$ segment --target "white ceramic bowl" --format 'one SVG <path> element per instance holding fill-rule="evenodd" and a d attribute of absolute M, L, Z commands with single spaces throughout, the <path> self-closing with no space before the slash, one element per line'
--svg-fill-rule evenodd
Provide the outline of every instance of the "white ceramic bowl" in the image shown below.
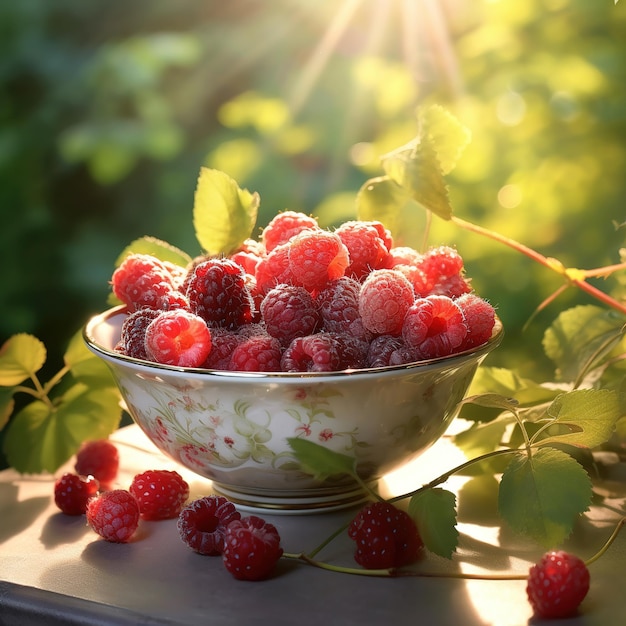
<path fill-rule="evenodd" d="M 90 319 L 83 333 L 88 348 L 108 364 L 117 382 L 130 415 L 150 439 L 164 453 L 195 473 L 212 480 L 215 491 L 244 506 L 296 511 L 347 506 L 362 499 L 363 494 L 356 484 L 345 477 L 319 482 L 301 470 L 286 439 L 299 436 L 355 458 L 360 477 L 372 482 L 416 457 L 441 437 L 454 417 L 479 364 L 500 342 L 503 330 L 498 320 L 490 342 L 478 348 L 453 356 L 403 366 L 325 374 L 243 373 L 172 367 L 125 357 L 114 351 L 125 315 L 124 309 L 118 306 Z"/>

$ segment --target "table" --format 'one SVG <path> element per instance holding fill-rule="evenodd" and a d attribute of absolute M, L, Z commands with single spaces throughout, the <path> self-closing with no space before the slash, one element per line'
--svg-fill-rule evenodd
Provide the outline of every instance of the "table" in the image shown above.
<path fill-rule="evenodd" d="M 418 577 L 385 579 L 335 573 L 282 559 L 273 578 L 260 582 L 237 581 L 227 573 L 218 557 L 199 556 L 181 542 L 174 520 L 142 522 L 135 538 L 128 544 L 106 543 L 87 527 L 84 516 L 68 517 L 57 510 L 52 499 L 54 476 L 21 476 L 11 469 L 0 472 L 0 625 L 112 624 L 181 625 L 246 625 L 394 624 L 521 626 L 532 618 L 523 580 L 505 581 Z M 471 507 L 459 505 L 460 547 L 452 561 L 429 554 L 419 566 L 424 571 L 454 575 L 460 573 L 525 573 L 543 551 L 499 527 L 491 488 L 482 499 L 474 495 Z M 626 571 L 626 532 L 621 532 L 607 554 L 590 566 L 592 584 L 578 617 L 556 622 L 562 624 L 610 626 L 626 623 L 626 596 L 623 590 Z M 626 508 L 626 479 L 619 463 L 601 486 L 605 496 L 582 520 L 567 547 L 586 559 L 607 539 Z M 120 429 L 112 437 L 120 450 L 121 466 L 116 487 L 127 488 L 136 473 L 150 469 L 177 469 L 190 484 L 191 499 L 211 493 L 211 482 L 191 474 L 160 454 L 135 425 Z M 303 515 L 261 514 L 278 528 L 286 552 L 310 550 L 355 514 L 355 508 L 341 511 Z M 383 487 L 392 493 L 411 481 L 416 487 L 439 475 L 443 460 L 448 470 L 453 456 L 460 453 L 445 437 L 421 457 L 385 478 Z M 340 538 L 329 545 L 319 556 L 329 562 L 353 565 L 351 540 Z M 485 478 L 445 486 L 479 493 Z M 555 623 L 532 619 L 532 624 Z M 71 471 L 71 463 L 58 471 Z"/>

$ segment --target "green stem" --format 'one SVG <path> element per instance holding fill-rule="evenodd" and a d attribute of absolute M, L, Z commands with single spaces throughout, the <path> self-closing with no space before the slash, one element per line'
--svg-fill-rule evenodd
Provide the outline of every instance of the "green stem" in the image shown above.
<path fill-rule="evenodd" d="M 617 537 L 620 531 L 626 522 L 626 517 L 622 517 L 618 522 L 616 526 L 611 535 L 605 543 L 596 554 L 591 557 L 585 561 L 586 565 L 588 566 L 603 556 Z"/>

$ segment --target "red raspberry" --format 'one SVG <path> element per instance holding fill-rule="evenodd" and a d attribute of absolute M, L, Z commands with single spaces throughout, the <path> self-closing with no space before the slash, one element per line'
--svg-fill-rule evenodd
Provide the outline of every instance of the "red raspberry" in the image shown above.
<path fill-rule="evenodd" d="M 320 314 L 310 293 L 303 287 L 292 285 L 281 284 L 270 290 L 261 303 L 261 314 L 265 324 L 267 332 L 273 337 L 277 338 L 283 346 L 287 346 L 295 337 L 313 334 L 317 329 L 320 323 Z"/>
<path fill-rule="evenodd" d="M 234 349 L 230 360 L 228 369 L 234 371 L 263 372 L 275 372 L 280 371 L 280 367 L 282 352 L 280 343 L 276 338 L 266 335 L 260 335 L 243 339 Z"/>
<path fill-rule="evenodd" d="M 149 470 L 134 476 L 129 489 L 130 493 L 135 497 L 138 503 L 141 517 L 147 520 L 153 520 L 170 519 L 178 516 L 189 495 L 189 485 L 178 472 L 165 470 Z"/>
<path fill-rule="evenodd" d="M 361 287 L 359 282 L 349 277 L 345 276 L 328 283 L 327 287 L 320 291 L 315 298 L 322 318 L 323 329 L 330 332 L 347 333 L 364 340 L 368 340 L 370 335 L 364 326 L 359 311 L 359 295 Z"/>
<path fill-rule="evenodd" d="M 457 298 L 471 291 L 471 286 L 470 281 L 465 278 L 461 273 L 459 273 L 447 278 L 444 278 L 439 281 L 433 286 L 429 295 L 444 295 L 453 298 Z"/>
<path fill-rule="evenodd" d="M 473 293 L 468 293 L 455 300 L 456 303 L 460 308 L 464 315 L 465 321 L 468 328 L 468 332 L 461 346 L 462 351 L 463 350 L 478 346 L 488 341 L 491 336 L 495 323 L 495 310 L 492 305 L 485 300 Z"/>
<path fill-rule="evenodd" d="M 417 266 L 423 260 L 423 255 L 413 248 L 406 246 L 398 246 L 390 249 L 386 262 L 387 267 L 390 269 L 398 265 Z"/>
<path fill-rule="evenodd" d="M 76 455 L 76 459 L 74 468 L 77 474 L 84 476 L 92 476 L 96 478 L 101 485 L 108 485 L 116 478 L 119 467 L 119 455 L 117 447 L 111 441 L 104 439 L 83 442 Z"/>
<path fill-rule="evenodd" d="M 283 552 L 280 542 L 280 536 L 275 526 L 256 516 L 252 515 L 230 523 L 226 530 L 224 541 L 223 561 L 226 568 L 236 579 L 253 581 L 262 580 L 270 577 Z"/>
<path fill-rule="evenodd" d="M 224 370 L 228 370 L 232 354 L 237 345 L 244 339 L 238 332 L 222 328 L 215 328 L 211 330 L 211 350 L 202 367 L 207 369 Z"/>
<path fill-rule="evenodd" d="M 222 554 L 224 547 L 224 538 L 227 526 L 232 522 L 241 518 L 233 503 L 223 496 L 216 496 L 212 495 L 197 499 L 186 506 L 181 512 L 178 519 L 177 527 L 182 540 L 192 549 L 200 554 L 213 556 Z"/>
<path fill-rule="evenodd" d="M 113 273 L 111 281 L 113 294 L 125 304 L 131 312 L 144 307 L 160 310 L 168 310 L 174 308 L 184 308 L 188 305 L 186 300 L 176 287 L 176 281 L 166 264 L 151 255 L 141 254 L 129 254 Z"/>
<path fill-rule="evenodd" d="M 362 285 L 359 298 L 359 311 L 365 328 L 376 334 L 385 334 L 400 335 L 405 315 L 415 299 L 413 288 L 405 276 L 395 270 L 381 269 L 371 272 Z"/>
<path fill-rule="evenodd" d="M 415 297 L 426 297 L 432 293 L 433 286 L 425 274 L 420 268 L 419 266 L 411 265 L 398 264 L 393 267 L 394 270 L 403 274 L 408 280 L 412 286 L 414 291 Z"/>
<path fill-rule="evenodd" d="M 65 473 L 54 483 L 54 498 L 56 506 L 64 513 L 68 515 L 80 515 L 85 513 L 88 501 L 99 492 L 99 481 L 91 475 L 87 476 L 82 476 L 70 473 Z"/>
<path fill-rule="evenodd" d="M 402 336 L 408 347 L 416 351 L 422 359 L 427 359 L 450 355 L 459 350 L 467 334 L 467 328 L 462 311 L 452 299 L 445 296 L 430 296 L 417 299 L 407 312 L 402 329 Z"/>
<path fill-rule="evenodd" d="M 163 312 L 149 324 L 146 330 L 145 342 L 146 352 L 150 360 L 159 363 L 183 367 L 201 367 L 206 360 L 211 350 L 211 333 L 205 321 L 199 316 L 184 310 L 180 309 Z"/>
<path fill-rule="evenodd" d="M 294 279 L 289 262 L 289 244 L 284 244 L 274 249 L 263 259 L 259 263 L 256 268 L 255 278 L 256 282 L 256 289 L 259 294 L 265 295 L 278 284 L 294 284 Z"/>
<path fill-rule="evenodd" d="M 389 335 L 381 335 L 374 338 L 369 345 L 366 360 L 366 365 L 368 368 L 385 367 L 391 365 L 390 359 L 393 353 L 404 345 L 404 340 L 400 337 Z"/>
<path fill-rule="evenodd" d="M 314 231 L 310 230 L 304 231 L 292 238 L 288 244 L 289 248 L 289 266 L 295 283 L 303 286 L 310 291 L 315 291 L 324 288 L 330 280 L 336 279 L 344 275 L 349 263 L 349 255 L 348 250 L 337 234 L 322 229 Z"/>
<path fill-rule="evenodd" d="M 359 221 L 349 221 L 344 223 L 335 231 L 349 251 L 350 262 L 345 271 L 346 275 L 360 280 L 373 269 L 378 269 L 385 266 L 389 251 L 375 226 L 371 222 Z"/>
<path fill-rule="evenodd" d="M 151 321 L 160 315 L 161 311 L 147 308 L 143 308 L 132 313 L 126 317 L 122 325 L 120 344 L 118 348 L 120 352 L 127 356 L 143 360 L 149 360 L 145 347 L 145 338 L 146 330 Z"/>
<path fill-rule="evenodd" d="M 316 229 L 320 229 L 316 219 L 303 213 L 294 211 L 284 211 L 276 215 L 263 230 L 261 236 L 261 240 L 264 245 L 267 252 L 270 252 L 278 246 L 283 244 L 296 235 L 305 230 Z"/>
<path fill-rule="evenodd" d="M 388 502 L 379 501 L 365 505 L 352 521 L 348 530 L 349 537 L 356 542 L 355 559 L 358 564 L 367 569 L 383 569 L 400 567 L 411 564 L 419 558 L 423 544 L 414 520 L 407 513 Z"/>
<path fill-rule="evenodd" d="M 256 268 L 261 259 L 267 255 L 264 247 L 261 243 L 251 239 L 246 239 L 237 251 L 228 257 L 243 268 L 245 273 L 254 276 L 256 272 Z"/>
<path fill-rule="evenodd" d="M 440 246 L 428 250 L 420 262 L 420 267 L 433 285 L 443 278 L 448 278 L 460 273 L 463 269 L 463 259 L 455 249 L 447 246 Z"/>
<path fill-rule="evenodd" d="M 187 284 L 187 295 L 190 310 L 204 319 L 209 326 L 236 329 L 240 326 L 250 322 L 253 316 L 254 304 L 246 283 L 244 270 L 231 259 L 207 259 L 193 268 L 192 274 Z"/>
<path fill-rule="evenodd" d="M 128 542 L 138 527 L 140 514 L 138 502 L 130 492 L 122 489 L 118 489 L 101 493 L 98 497 L 89 500 L 86 511 L 87 522 L 95 532 L 108 541 L 118 543 Z"/>
<path fill-rule="evenodd" d="M 527 586 L 527 594 L 530 603 L 538 617 L 549 618 L 563 618 L 573 616 L 589 590 L 590 576 L 585 562 L 576 556 L 562 551 L 552 551 L 545 554 L 540 561 L 530 568 Z"/>
<path fill-rule="evenodd" d="M 309 336 L 296 338 L 284 352 L 281 361 L 281 371 L 286 372 L 329 372 L 364 367 L 366 351 L 366 344 L 355 338 L 335 333 L 320 332 Z"/>

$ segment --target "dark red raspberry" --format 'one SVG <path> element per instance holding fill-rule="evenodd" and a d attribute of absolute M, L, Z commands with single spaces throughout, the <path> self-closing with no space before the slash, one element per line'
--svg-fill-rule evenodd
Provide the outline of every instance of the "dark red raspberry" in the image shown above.
<path fill-rule="evenodd" d="M 286 372 L 329 372 L 361 367 L 365 364 L 366 344 L 355 338 L 335 333 L 320 332 L 309 336 L 296 338 L 284 352 L 281 361 L 281 371 Z"/>
<path fill-rule="evenodd" d="M 588 569 L 584 561 L 572 554 L 562 551 L 552 551 L 545 554 L 540 561 L 530 568 L 527 584 L 527 593 L 529 601 L 534 610 L 536 616 L 549 619 L 570 617 L 575 615 L 579 606 L 586 596 L 590 586 L 590 577 Z"/>
<path fill-rule="evenodd" d="M 386 269 L 379 269 L 371 272 L 362 285 L 359 297 L 359 311 L 365 328 L 375 334 L 385 334 L 400 335 L 405 315 L 415 299 L 413 288 L 405 276 L 398 271 Z"/>
<path fill-rule="evenodd" d="M 161 310 L 166 310 L 174 308 L 184 308 L 188 305 L 185 297 L 178 291 L 176 280 L 164 262 L 150 255 L 140 254 L 129 254 L 114 272 L 111 279 L 112 289 L 115 296 L 125 304 L 131 312 L 146 307 Z"/>
<path fill-rule="evenodd" d="M 402 329 L 402 336 L 408 347 L 416 351 L 422 359 L 429 359 L 453 354 L 462 344 L 467 334 L 467 328 L 462 311 L 452 299 L 445 296 L 430 296 L 417 299 L 407 312 Z"/>
<path fill-rule="evenodd" d="M 316 305 L 311 295 L 303 286 L 281 284 L 270 290 L 261 303 L 261 313 L 267 332 L 273 337 L 279 340 L 282 346 L 288 346 L 295 337 L 313 334 L 320 324 L 320 315 Z"/>
<path fill-rule="evenodd" d="M 178 472 L 166 470 L 149 470 L 134 476 L 129 489 L 130 493 L 135 497 L 139 505 L 141 517 L 148 520 L 170 519 L 178 516 L 189 495 L 189 485 Z"/>
<path fill-rule="evenodd" d="M 117 447 L 110 441 L 106 439 L 87 441 L 82 444 L 77 453 L 74 468 L 77 474 L 84 476 L 93 476 L 98 480 L 101 485 L 106 486 L 113 482 L 117 475 L 119 468 L 119 453 Z"/>
<path fill-rule="evenodd" d="M 393 353 L 404 345 L 404 341 L 401 337 L 390 335 L 381 335 L 374 338 L 369 345 L 366 360 L 366 367 L 370 368 L 385 367 L 393 364 L 396 365 L 399 363 L 392 363 L 391 358 Z"/>
<path fill-rule="evenodd" d="M 320 229 L 316 219 L 303 213 L 294 211 L 285 211 L 277 214 L 263 230 L 261 236 L 261 240 L 264 245 L 267 252 L 270 252 L 278 246 L 284 244 L 296 235 L 305 230 L 316 229 Z"/>
<path fill-rule="evenodd" d="M 91 475 L 87 476 L 82 476 L 68 472 L 63 474 L 60 478 L 56 480 L 54 487 L 54 498 L 56 506 L 65 514 L 74 516 L 84 514 L 89 500 L 97 494 L 99 489 L 99 481 Z"/>
<path fill-rule="evenodd" d="M 328 283 L 326 287 L 317 294 L 316 300 L 322 319 L 323 329 L 328 332 L 347 333 L 363 340 L 368 340 L 370 335 L 364 326 L 359 311 L 359 296 L 361 284 L 354 279 L 345 276 Z"/>
<path fill-rule="evenodd" d="M 236 579 L 243 580 L 256 581 L 269 578 L 273 572 L 278 561 L 282 555 L 283 551 L 279 534 L 275 526 L 256 516 L 252 515 L 230 523 L 227 527 L 224 542 L 223 561 L 226 568 Z"/>
<path fill-rule="evenodd" d="M 189 301 L 190 310 L 204 319 L 210 327 L 222 327 L 230 329 L 236 329 L 252 320 L 254 304 L 246 283 L 244 270 L 231 259 L 210 259 L 202 262 L 193 269 L 192 275 L 188 281 L 186 294 Z"/>
<path fill-rule="evenodd" d="M 228 369 L 234 371 L 263 372 L 276 372 L 280 370 L 282 351 L 280 342 L 275 338 L 266 334 L 251 337 L 243 339 L 234 349 L 230 360 Z"/>
<path fill-rule="evenodd" d="M 207 369 L 224 370 L 228 370 L 232 354 L 237 345 L 243 341 L 244 337 L 237 332 L 222 328 L 211 329 L 211 350 L 202 367 Z"/>
<path fill-rule="evenodd" d="M 212 495 L 197 499 L 184 507 L 179 516 L 177 526 L 181 539 L 192 549 L 200 554 L 214 556 L 222 554 L 224 547 L 224 539 L 227 526 L 232 522 L 241 518 L 233 503 L 223 496 Z"/>
<path fill-rule="evenodd" d="M 168 311 L 164 311 L 149 324 L 146 330 L 145 343 L 146 353 L 150 361 L 164 364 L 182 367 L 201 367 L 207 359 L 212 347 L 211 334 L 206 322 L 202 317 L 182 309 Z"/>
<path fill-rule="evenodd" d="M 147 308 L 143 308 L 132 313 L 126 317 L 122 325 L 121 331 L 120 352 L 127 356 L 143 360 L 149 360 L 145 347 L 145 338 L 146 330 L 150 322 L 161 314 L 161 311 Z"/>
<path fill-rule="evenodd" d="M 279 284 L 294 284 L 294 279 L 289 262 L 289 244 L 283 244 L 274 249 L 263 259 L 258 263 L 255 274 L 256 290 L 259 294 L 264 295 L 268 293 L 272 288 Z"/>
<path fill-rule="evenodd" d="M 303 286 L 310 291 L 316 291 L 324 288 L 330 280 L 334 280 L 344 275 L 349 262 L 349 252 L 337 234 L 320 229 L 304 231 L 292 238 L 287 245 L 289 246 L 289 266 L 293 277 L 292 282 Z"/>
<path fill-rule="evenodd" d="M 124 543 L 129 541 L 137 529 L 140 515 L 138 502 L 130 492 L 122 489 L 117 489 L 101 493 L 98 497 L 89 500 L 86 511 L 87 522 L 95 532 L 108 541 L 116 543 Z"/>
<path fill-rule="evenodd" d="M 473 293 L 469 293 L 460 297 L 455 301 L 463 313 L 468 330 L 468 332 L 460 348 L 463 350 L 472 348 L 483 344 L 490 339 L 495 323 L 495 309 L 490 303 Z"/>
<path fill-rule="evenodd" d="M 371 222 L 359 221 L 346 221 L 335 231 L 349 251 L 350 262 L 345 271 L 345 275 L 360 280 L 373 269 L 379 269 L 385 267 L 389 252 L 377 229 Z"/>
<path fill-rule="evenodd" d="M 358 564 L 367 569 L 384 569 L 401 567 L 416 562 L 420 556 L 423 547 L 423 543 L 414 520 L 407 513 L 388 502 L 379 501 L 365 505 L 352 521 L 348 530 L 349 537 L 356 542 L 355 559 Z"/>

